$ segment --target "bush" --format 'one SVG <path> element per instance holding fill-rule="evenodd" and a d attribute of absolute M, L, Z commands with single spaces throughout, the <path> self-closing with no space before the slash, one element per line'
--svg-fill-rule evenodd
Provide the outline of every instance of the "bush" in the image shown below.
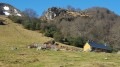
<path fill-rule="evenodd" d="M 67 45 L 73 45 L 74 43 L 75 38 L 71 37 L 67 37 L 65 41 L 69 44 Z"/>
<path fill-rule="evenodd" d="M 86 40 L 81 37 L 75 37 L 77 38 L 70 37 L 65 38 L 68 39 L 65 41 L 69 43 L 67 44 L 78 47 L 83 47 L 86 41 Z"/>
<path fill-rule="evenodd" d="M 36 30 L 40 30 L 40 23 L 38 21 L 36 24 Z"/>
<path fill-rule="evenodd" d="M 42 21 L 36 18 L 23 17 L 15 16 L 9 16 L 10 19 L 16 23 L 19 23 L 23 25 L 24 27 L 25 28 L 31 30 L 40 30 L 40 25 Z"/>
<path fill-rule="evenodd" d="M 9 16 L 8 18 L 12 20 L 13 22 L 21 24 L 23 21 L 23 19 L 21 17 L 17 16 Z"/>
<path fill-rule="evenodd" d="M 75 37 L 74 44 L 77 48 L 78 47 L 83 47 L 86 41 L 81 37 L 77 37 L 76 39 Z"/>
<path fill-rule="evenodd" d="M 56 41 L 60 42 L 64 42 L 62 41 L 64 37 L 62 35 L 60 32 L 55 32 L 53 37 Z"/>
<path fill-rule="evenodd" d="M 44 35 L 48 37 L 53 37 L 53 33 L 51 32 L 47 32 L 49 31 L 45 32 L 45 34 Z"/>
<path fill-rule="evenodd" d="M 57 28 L 55 27 L 57 26 L 52 25 L 48 25 L 46 26 L 45 26 L 43 30 L 45 30 L 45 36 L 49 37 L 53 37 L 56 32 L 59 32 Z"/>
<path fill-rule="evenodd" d="M 25 28 L 30 30 L 30 28 L 31 24 L 29 20 L 27 20 L 22 23 L 22 24 L 24 27 Z"/>

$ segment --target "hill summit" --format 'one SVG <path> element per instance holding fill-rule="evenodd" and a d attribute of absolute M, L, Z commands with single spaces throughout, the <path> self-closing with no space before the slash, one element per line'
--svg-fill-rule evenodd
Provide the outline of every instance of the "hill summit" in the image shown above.
<path fill-rule="evenodd" d="M 21 11 L 11 5 L 4 3 L 0 3 L 0 15 L 4 15 L 8 16 L 12 15 L 16 16 L 20 16 L 21 18 L 22 14 Z"/>

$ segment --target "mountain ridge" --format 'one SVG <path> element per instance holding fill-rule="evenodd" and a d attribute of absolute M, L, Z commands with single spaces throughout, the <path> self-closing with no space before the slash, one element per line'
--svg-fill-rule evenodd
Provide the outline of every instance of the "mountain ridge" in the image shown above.
<path fill-rule="evenodd" d="M 22 12 L 18 9 L 11 5 L 6 3 L 0 3 L 0 15 L 4 15 L 8 16 L 12 15 L 17 16 L 21 16 L 19 17 L 23 16 Z"/>

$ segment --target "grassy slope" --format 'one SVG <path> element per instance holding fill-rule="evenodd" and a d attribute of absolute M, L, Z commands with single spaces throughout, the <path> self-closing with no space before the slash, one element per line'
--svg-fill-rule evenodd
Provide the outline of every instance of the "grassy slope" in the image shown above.
<path fill-rule="evenodd" d="M 93 53 L 75 52 L 57 51 L 51 51 L 53 50 L 47 51 L 49 50 L 44 51 L 40 50 L 41 51 L 36 51 L 36 49 L 28 49 L 26 46 L 31 43 L 34 42 L 42 43 L 48 40 L 50 40 L 50 38 L 45 37 L 41 34 L 36 32 L 24 29 L 23 29 L 21 25 L 13 23 L 9 19 L 3 18 L 1 19 L 6 19 L 7 23 L 7 25 L 1 26 L 0 24 L 0 67 L 120 67 L 120 55 L 114 54 L 97 53 Z M 16 50 L 12 50 L 10 49 L 14 47 L 15 47 L 19 48 Z M 108 59 L 109 60 L 105 60 L 106 56 Z"/>

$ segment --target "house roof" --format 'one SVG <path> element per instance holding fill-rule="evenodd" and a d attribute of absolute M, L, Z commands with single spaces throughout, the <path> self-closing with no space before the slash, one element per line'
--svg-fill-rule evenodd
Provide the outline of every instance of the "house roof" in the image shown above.
<path fill-rule="evenodd" d="M 102 49 L 111 50 L 109 47 L 104 44 L 98 44 L 94 42 L 88 42 L 90 46 L 95 47 L 93 48 L 98 48 Z"/>

